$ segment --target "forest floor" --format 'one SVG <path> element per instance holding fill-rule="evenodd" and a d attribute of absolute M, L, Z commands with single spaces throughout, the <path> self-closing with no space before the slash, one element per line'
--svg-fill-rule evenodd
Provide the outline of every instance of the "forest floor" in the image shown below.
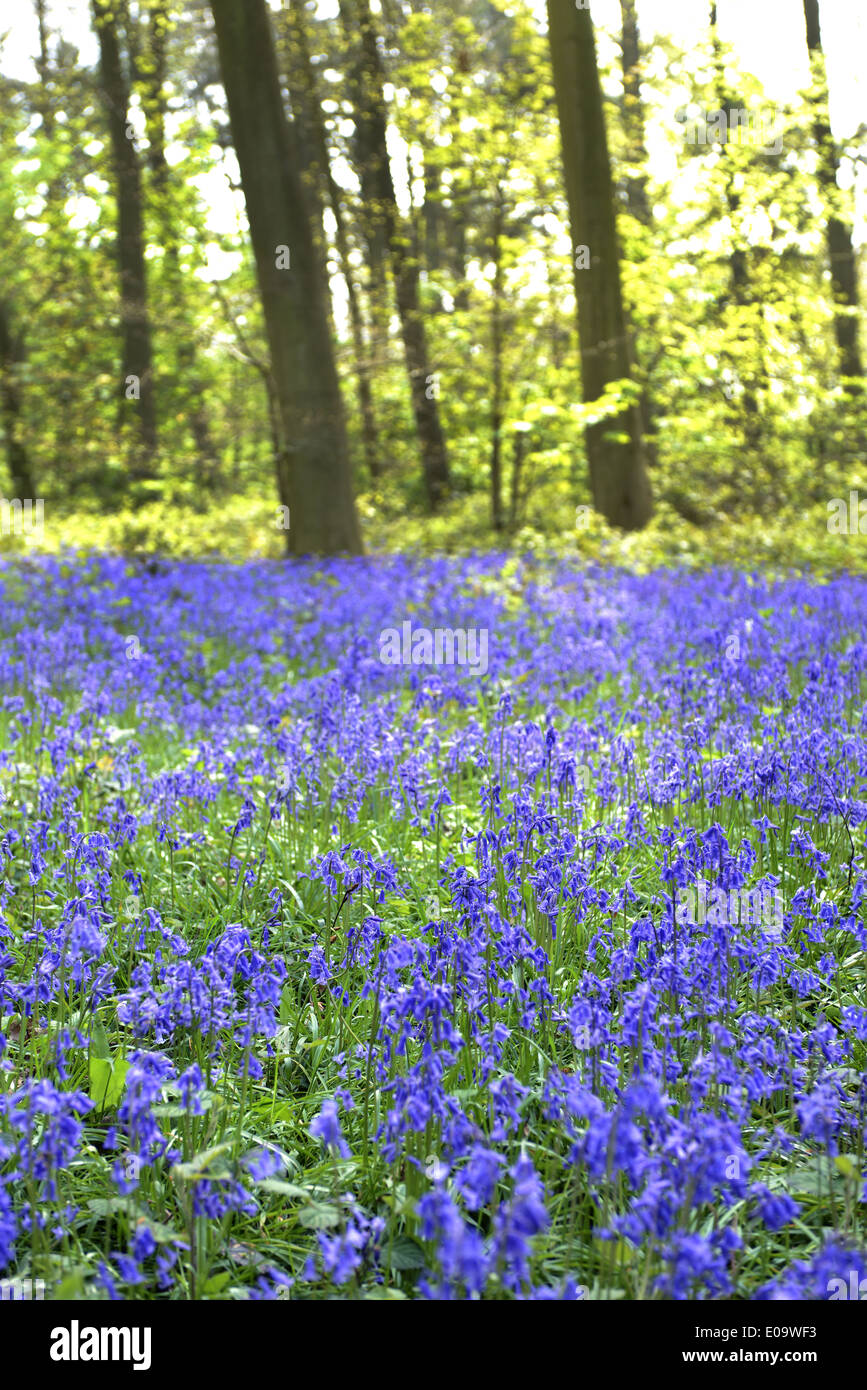
<path fill-rule="evenodd" d="M 476 493 L 455 498 L 435 516 L 427 516 L 410 507 L 403 493 L 387 490 L 359 495 L 358 510 L 367 553 L 416 555 L 497 553 L 567 557 L 643 572 L 668 567 L 702 569 L 718 566 L 771 573 L 863 572 L 867 567 L 867 546 L 859 529 L 860 515 L 847 498 L 801 505 L 789 503 L 767 515 L 717 513 L 709 506 L 702 525 L 689 523 L 662 500 L 648 528 L 627 535 L 608 527 L 600 515 L 585 505 L 574 506 L 556 489 L 543 489 L 517 525 L 498 534 L 490 527 L 488 498 Z M 280 558 L 287 552 L 284 510 L 263 496 L 261 489 L 205 502 L 191 488 L 167 481 L 158 499 L 107 511 L 105 507 L 71 509 L 45 501 L 43 523 L 19 534 L 0 534 L 0 554 L 136 553 L 238 560 Z M 841 527 L 839 511 L 845 504 L 846 514 Z"/>
<path fill-rule="evenodd" d="M 0 651 L 0 1278 L 43 1280 L 47 1298 L 237 1299 L 242 1298 L 830 1298 L 867 1274 L 864 1217 L 867 1016 L 864 833 L 866 579 L 594 568 L 571 559 L 457 558 L 241 564 L 97 556 L 0 561 L 4 630 Z"/>

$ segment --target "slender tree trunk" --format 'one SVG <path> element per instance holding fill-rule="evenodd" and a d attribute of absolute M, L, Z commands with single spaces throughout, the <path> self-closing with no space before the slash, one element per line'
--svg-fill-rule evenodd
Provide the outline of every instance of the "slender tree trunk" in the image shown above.
<path fill-rule="evenodd" d="M 184 315 L 185 284 L 180 262 L 176 222 L 170 203 L 172 176 L 165 152 L 165 132 L 167 43 L 170 21 L 168 0 L 149 0 L 147 56 L 142 86 L 148 145 L 147 158 L 164 256 L 166 280 L 177 314 L 173 327 L 176 336 L 179 374 L 189 402 L 191 428 L 199 460 L 199 483 L 208 488 L 213 487 L 219 468 L 219 461 L 211 433 L 205 386 L 198 367 L 196 343 L 192 327 Z"/>
<path fill-rule="evenodd" d="M 754 475 L 756 460 L 762 456 L 764 444 L 764 428 L 757 389 L 767 389 L 767 376 L 762 339 L 754 313 L 755 301 L 746 249 L 734 244 L 729 259 L 731 301 L 738 310 L 747 310 L 756 322 L 755 347 L 758 354 L 758 369 L 751 379 L 742 372 L 744 353 L 738 349 L 733 365 L 743 384 L 741 425 L 743 433 L 744 453 L 731 472 L 734 480 L 733 499 L 744 497 L 737 480 L 745 460 Z M 716 98 L 727 119 L 726 131 L 731 129 L 731 114 L 740 103 L 725 90 L 725 65 L 717 25 L 717 5 L 711 3 L 710 22 L 716 82 Z M 738 214 L 741 199 L 736 186 L 737 171 L 729 154 L 725 190 L 726 206 L 734 234 L 737 238 Z M 747 352 L 752 344 L 747 337 L 743 346 Z M 738 409 L 732 411 L 733 420 L 737 426 Z"/>
<path fill-rule="evenodd" d="M 341 3 L 340 8 L 347 46 L 347 63 L 348 89 L 352 93 L 354 130 L 351 142 L 351 159 L 361 187 L 359 221 L 367 252 L 368 286 L 370 312 L 372 359 L 382 367 L 389 361 L 389 338 L 390 318 L 388 277 L 389 255 L 388 210 L 383 203 L 382 179 L 380 167 L 382 156 L 376 110 L 363 100 L 367 85 L 363 47 L 359 45 L 358 25 L 352 12 Z"/>
<path fill-rule="evenodd" d="M 647 227 L 651 221 L 651 212 L 647 190 L 646 168 L 648 157 L 645 139 L 645 115 L 640 90 L 640 49 L 635 0 L 620 0 L 622 22 L 621 37 L 621 59 L 624 91 L 623 106 L 623 121 L 627 144 L 627 158 L 632 170 L 626 180 L 627 207 L 640 224 Z"/>
<path fill-rule="evenodd" d="M 526 442 L 524 431 L 516 431 L 514 437 L 512 466 L 510 484 L 509 513 L 509 531 L 514 531 L 517 525 L 520 495 L 520 485 Z"/>
<path fill-rule="evenodd" d="M 384 77 L 368 0 L 339 0 L 342 19 L 350 40 L 360 32 L 360 59 L 355 70 L 355 109 L 357 120 L 365 131 L 366 148 L 376 153 L 376 165 L 368 171 L 368 190 L 365 199 L 371 198 L 376 218 L 383 223 L 394 277 L 396 296 L 416 427 L 420 445 L 423 475 L 429 507 L 434 511 L 448 495 L 450 484 L 448 461 L 436 398 L 423 318 L 419 306 L 419 260 L 413 252 L 411 231 L 402 226 L 398 211 L 386 141 L 387 115 L 383 93 Z"/>
<path fill-rule="evenodd" d="M 45 136 L 50 139 L 54 131 L 54 115 L 53 104 L 48 88 L 51 71 L 51 62 L 49 50 L 49 33 L 47 19 L 47 0 L 34 0 L 39 42 L 39 55 L 35 62 L 39 78 L 37 98 Z"/>
<path fill-rule="evenodd" d="M 335 241 L 347 292 L 365 463 L 371 480 L 376 481 L 381 474 L 379 441 L 373 402 L 368 351 L 361 303 L 351 264 L 349 241 L 340 190 L 333 177 L 317 83 L 307 36 L 303 0 L 291 0 L 292 33 L 297 55 L 297 74 L 308 118 L 315 163 L 321 171 L 335 223 Z"/>
<path fill-rule="evenodd" d="M 292 123 L 300 174 L 304 189 L 320 266 L 320 276 L 323 284 L 328 286 L 328 248 L 324 225 L 325 198 L 324 194 L 325 172 L 321 165 L 321 156 L 315 128 L 315 113 L 312 108 L 310 75 L 307 67 L 311 63 L 307 47 L 303 11 L 291 2 L 289 8 L 274 16 L 278 61 L 287 81 L 291 105 Z M 330 325 L 333 332 L 333 317 L 330 291 L 326 297 Z"/>
<path fill-rule="evenodd" d="M 449 261 L 452 273 L 458 285 L 454 297 L 454 306 L 456 311 L 462 312 L 468 309 L 470 301 L 470 292 L 466 275 L 468 258 L 467 241 L 467 228 L 471 220 L 471 209 L 467 198 L 456 197 L 450 210 L 449 245 Z"/>
<path fill-rule="evenodd" d="M 241 347 L 232 346 L 230 350 L 236 363 L 242 362 L 254 367 L 261 379 L 266 396 L 269 439 L 271 446 L 277 491 L 281 506 L 291 510 L 288 476 L 289 472 L 289 461 L 282 428 L 279 399 L 270 362 L 259 355 L 248 341 L 237 318 L 218 282 L 215 286 L 216 296 Z M 239 464 L 241 453 L 236 447 L 235 456 L 235 481 L 237 486 Z M 232 395 L 233 404 L 238 397 L 236 372 L 236 383 Z"/>
<path fill-rule="evenodd" d="M 100 85 L 111 142 L 118 214 L 117 256 L 119 265 L 123 345 L 119 410 L 136 409 L 141 453 L 131 462 L 130 475 L 138 481 L 153 477 L 153 458 L 157 443 L 151 328 L 148 310 L 144 244 L 141 179 L 138 154 L 130 131 L 128 136 L 129 86 L 123 67 L 117 25 L 118 0 L 92 0 L 93 17 L 100 50 Z"/>
<path fill-rule="evenodd" d="M 495 195 L 492 242 L 492 258 L 494 266 L 494 278 L 492 288 L 491 330 L 493 369 L 491 426 L 492 436 L 490 473 L 492 526 L 497 533 L 503 529 L 502 495 L 502 467 L 503 387 L 503 276 L 502 257 L 503 201 L 502 189 L 498 185 Z"/>
<path fill-rule="evenodd" d="M 4 299 L 0 299 L 0 415 L 2 419 L 6 457 L 12 496 L 22 501 L 35 499 L 35 484 L 28 451 L 22 435 L 21 402 L 19 371 L 26 358 L 23 334 L 13 325 L 11 305 Z"/>
<path fill-rule="evenodd" d="M 584 403 L 597 402 L 610 382 L 632 377 L 632 364 L 628 328 L 623 303 L 616 230 L 614 195 L 592 21 L 589 10 L 576 8 L 572 0 L 547 0 L 550 45 L 573 247 Z M 629 530 L 642 528 L 653 514 L 639 406 L 626 407 L 618 416 L 587 427 L 585 435 L 594 505 L 612 524 Z M 589 256 L 589 269 L 580 268 L 585 255 Z"/>
<path fill-rule="evenodd" d="M 423 227 L 425 267 L 429 276 L 437 277 L 442 268 L 442 250 L 443 210 L 439 197 L 440 178 L 438 165 L 429 157 L 424 159 L 424 186 Z M 437 311 L 442 313 L 443 307 L 442 297 L 437 286 L 436 301 Z"/>
<path fill-rule="evenodd" d="M 834 326 L 841 375 L 848 378 L 862 378 L 864 371 L 858 341 L 858 284 L 857 261 L 853 245 L 851 224 L 841 216 L 842 198 L 837 179 L 840 162 L 830 128 L 827 81 L 821 35 L 819 0 L 803 0 L 807 42 L 815 86 L 818 90 L 814 102 L 813 132 L 818 152 L 817 180 L 825 201 L 827 211 L 826 240 L 836 312 Z"/>
<path fill-rule="evenodd" d="M 22 501 L 35 499 L 35 484 L 31 460 L 23 434 L 22 406 L 20 376 L 27 359 L 26 333 L 21 323 L 16 321 L 11 302 L 5 298 L 0 298 L 0 421 L 3 431 L 6 460 L 12 497 Z M 54 131 L 54 105 L 48 86 L 51 72 L 46 0 L 34 0 L 39 42 L 39 54 L 35 61 L 39 79 L 36 88 L 34 104 L 42 119 L 43 135 L 50 141 Z M 55 178 L 50 182 L 46 202 L 53 202 L 56 198 L 59 181 Z"/>
<path fill-rule="evenodd" d="M 306 204 L 293 134 L 283 106 L 273 34 L 265 0 L 211 0 L 234 146 L 239 163 L 288 464 L 288 491 L 291 513 L 288 546 L 292 554 L 361 552 L 361 541 L 353 496 L 343 410 L 328 323 L 326 296 Z"/>
<path fill-rule="evenodd" d="M 627 158 L 631 168 L 625 183 L 628 210 L 642 228 L 650 228 L 652 221 L 652 214 L 647 189 L 646 169 L 648 158 L 645 137 L 645 112 L 640 89 L 640 71 L 641 53 L 635 0 L 621 0 L 621 62 L 624 88 L 623 109 L 623 122 L 627 145 Z M 655 423 L 649 393 L 645 387 L 639 400 L 648 466 L 652 468 L 657 463 Z M 647 259 L 649 247 L 644 243 L 639 252 L 641 264 Z M 656 337 L 656 324 L 650 323 L 649 330 L 652 339 Z"/>

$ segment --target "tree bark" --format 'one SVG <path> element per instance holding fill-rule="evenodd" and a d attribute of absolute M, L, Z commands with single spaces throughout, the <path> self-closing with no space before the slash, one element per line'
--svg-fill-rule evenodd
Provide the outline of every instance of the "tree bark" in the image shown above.
<path fill-rule="evenodd" d="M 303 185 L 320 267 L 321 282 L 328 287 L 328 249 L 324 226 L 324 176 L 315 129 L 315 114 L 312 109 L 307 68 L 309 60 L 303 15 L 293 3 L 274 18 L 278 64 L 288 85 L 293 131 L 299 171 Z M 326 297 L 330 328 L 334 329 L 330 293 Z"/>
<path fill-rule="evenodd" d="M 735 407 L 732 411 L 733 425 L 742 425 L 744 453 L 732 468 L 732 500 L 743 499 L 745 494 L 739 479 L 745 462 L 753 472 L 755 461 L 762 456 L 764 444 L 764 428 L 757 389 L 767 389 L 767 375 L 761 334 L 756 332 L 758 370 L 752 380 L 744 377 L 742 366 L 744 355 L 737 345 L 732 359 L 733 369 L 743 382 L 742 416 Z M 743 246 L 733 244 L 729 259 L 730 299 L 736 309 L 755 309 L 755 297 L 752 286 L 747 253 Z M 711 3 L 710 24 L 715 74 L 716 98 L 727 119 L 727 130 L 731 130 L 731 115 L 740 103 L 725 90 L 725 64 L 717 26 L 717 5 Z M 728 154 L 725 193 L 726 205 L 734 237 L 736 237 L 740 196 L 736 188 L 736 169 Z"/>
<path fill-rule="evenodd" d="M 0 414 L 2 418 L 7 466 L 11 485 L 12 497 L 22 501 L 35 500 L 35 484 L 29 456 L 21 431 L 21 399 L 18 372 L 26 357 L 23 335 L 14 327 L 11 307 L 7 300 L 0 299 Z"/>
<path fill-rule="evenodd" d="M 265 0 L 211 0 L 234 146 L 239 163 L 287 458 L 290 517 L 287 544 L 291 554 L 358 552 L 362 549 L 352 490 L 344 416 L 329 330 L 326 299 L 292 132 L 283 104 L 274 41 Z M 281 247 L 288 247 L 290 263 L 287 269 Z"/>
<path fill-rule="evenodd" d="M 123 342 L 120 393 L 121 420 L 125 410 L 136 409 L 141 452 L 130 464 L 131 477 L 138 481 L 153 477 L 153 459 L 157 442 L 151 326 L 148 312 L 143 223 L 141 176 L 134 140 L 128 136 L 129 84 L 124 71 L 118 35 L 117 0 L 92 0 L 93 19 L 100 50 L 100 84 L 110 138 L 115 178 L 118 217 L 117 254 L 120 280 L 121 318 Z"/>
<path fill-rule="evenodd" d="M 585 404 L 598 401 L 609 382 L 632 377 L 632 359 L 621 285 L 613 189 L 593 27 L 589 9 L 576 9 L 573 0 L 547 0 L 549 36 L 573 247 L 583 394 Z M 639 406 L 626 407 L 618 416 L 587 427 L 585 436 L 594 506 L 614 525 L 629 530 L 642 528 L 653 513 Z M 588 248 L 590 269 L 578 268 L 580 247 Z"/>
<path fill-rule="evenodd" d="M 813 131 L 818 151 L 817 180 L 827 208 L 826 240 L 835 305 L 834 327 L 841 375 L 848 378 L 862 378 L 864 373 L 863 363 L 858 344 L 858 267 L 852 240 L 852 227 L 839 213 L 841 198 L 837 177 L 840 162 L 831 131 L 828 110 L 828 91 L 820 24 L 819 0 L 803 0 L 807 42 L 814 82 L 819 91 L 814 103 Z"/>
<path fill-rule="evenodd" d="M 492 258 L 494 266 L 494 278 L 492 288 L 491 330 L 492 344 L 492 399 L 491 428 L 492 436 L 490 473 L 492 526 L 497 533 L 503 529 L 502 487 L 502 434 L 504 407 L 503 362 L 503 286 L 502 239 L 504 215 L 502 190 L 498 185 L 495 194 L 492 235 Z"/>
<path fill-rule="evenodd" d="M 652 215 L 647 188 L 646 168 L 648 159 L 645 137 L 645 112 L 640 89 L 640 70 L 641 52 L 635 0 L 621 0 L 621 63 L 624 89 L 623 108 L 623 123 L 627 146 L 627 159 L 631 167 L 625 182 L 627 208 L 641 227 L 651 227 Z M 642 390 L 640 406 L 647 464 L 650 469 L 657 463 L 655 421 L 647 387 Z M 639 252 L 641 264 L 647 259 L 649 249 L 645 241 Z M 651 337 L 655 337 L 655 323 L 649 325 Z"/>
<path fill-rule="evenodd" d="M 517 526 L 520 500 L 521 479 L 525 449 L 526 438 L 524 431 L 517 431 L 514 436 L 513 447 L 513 455 L 510 486 L 509 513 L 509 528 L 513 533 Z"/>
<path fill-rule="evenodd" d="M 375 482 L 381 475 L 380 448 L 373 402 L 368 351 L 363 314 L 351 263 L 349 241 L 341 194 L 332 172 L 319 93 L 307 36 L 303 0 L 291 0 L 292 35 L 297 57 L 296 74 L 300 88 L 298 95 L 305 109 L 312 148 L 315 171 L 324 182 L 335 223 L 335 241 L 346 287 L 356 375 L 364 459 L 370 479 Z"/>
<path fill-rule="evenodd" d="M 147 59 L 142 85 L 148 145 L 147 159 L 163 250 L 166 280 L 178 317 L 173 322 L 173 332 L 176 337 L 179 375 L 189 403 L 191 429 L 199 460 L 199 483 L 208 488 L 213 487 L 219 468 L 219 460 L 211 433 L 205 387 L 198 366 L 194 332 L 189 322 L 183 319 L 185 288 L 179 253 L 179 240 L 170 201 L 172 176 L 165 152 L 165 132 L 167 43 L 170 21 L 168 0 L 151 0 L 148 14 Z"/>
<path fill-rule="evenodd" d="M 624 90 L 623 107 L 623 121 L 627 144 L 627 159 L 633 170 L 626 179 L 627 206 L 634 217 L 645 227 L 651 224 L 651 211 L 647 191 L 646 168 L 648 157 L 645 139 L 645 115 L 640 89 L 640 49 L 635 0 L 621 0 L 621 60 Z"/>
<path fill-rule="evenodd" d="M 413 251 L 411 234 L 400 222 L 386 141 L 387 115 L 383 92 L 384 76 L 368 0 L 339 0 L 342 19 L 350 40 L 360 32 L 360 58 L 354 70 L 354 111 L 365 133 L 366 148 L 376 154 L 375 162 L 368 167 L 365 201 L 372 200 L 375 215 L 384 228 L 395 284 L 396 297 L 413 410 L 420 447 L 424 483 L 429 507 L 433 511 L 445 500 L 450 488 L 450 474 L 419 299 L 419 262 Z"/>
<path fill-rule="evenodd" d="M 50 139 L 54 131 L 54 118 L 53 103 L 48 88 L 51 71 L 51 61 L 49 49 L 49 33 L 47 19 L 47 0 L 34 0 L 39 40 L 39 57 L 34 61 L 39 77 L 37 98 L 45 135 Z"/>
<path fill-rule="evenodd" d="M 259 355 L 248 341 L 218 281 L 214 286 L 217 298 L 240 345 L 240 349 L 233 345 L 229 349 L 236 363 L 243 363 L 254 367 L 264 387 L 266 398 L 269 440 L 271 446 L 277 492 L 281 506 L 286 507 L 291 513 L 288 479 L 289 462 L 285 447 L 278 396 L 270 362 Z M 237 446 L 242 429 L 233 417 L 233 429 L 236 445 L 234 460 L 236 486 L 238 477 L 242 451 Z M 234 401 L 238 393 L 235 389 L 232 394 Z"/>

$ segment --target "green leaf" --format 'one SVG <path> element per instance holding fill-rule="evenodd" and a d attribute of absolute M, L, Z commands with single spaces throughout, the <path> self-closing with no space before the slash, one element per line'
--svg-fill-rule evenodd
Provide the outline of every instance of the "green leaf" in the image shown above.
<path fill-rule="evenodd" d="M 204 1171 L 212 1165 L 215 1159 L 232 1148 L 232 1143 L 225 1142 L 196 1155 L 189 1162 L 180 1164 L 174 1165 L 171 1171 L 173 1176 L 189 1180 L 194 1180 L 206 1175 Z"/>
<path fill-rule="evenodd" d="M 402 1235 L 395 1238 L 390 1248 L 388 1260 L 390 1268 L 396 1271 L 402 1271 L 425 1268 L 427 1262 L 422 1248 L 416 1240 L 406 1235 Z"/>
<path fill-rule="evenodd" d="M 614 1250 L 614 1259 L 617 1265 L 624 1266 L 629 1264 L 634 1260 L 635 1250 L 626 1240 L 621 1238 L 615 1242 L 605 1241 L 594 1237 L 593 1244 L 603 1257 L 610 1258 L 612 1249 Z"/>
<path fill-rule="evenodd" d="M 272 1178 L 262 1179 L 256 1185 L 259 1189 L 291 1197 L 307 1200 L 309 1196 L 308 1190 L 291 1183 Z"/>
<path fill-rule="evenodd" d="M 817 1156 L 805 1164 L 798 1167 L 786 1174 L 785 1183 L 786 1190 L 793 1195 L 801 1194 L 814 1197 L 828 1197 L 831 1181 L 840 1179 L 840 1170 L 831 1167 L 826 1159 Z"/>
<path fill-rule="evenodd" d="M 78 1266 L 64 1277 L 60 1282 L 53 1297 L 59 1301 L 80 1301 L 84 1292 L 85 1284 L 85 1276 L 88 1272 L 88 1266 Z"/>
<path fill-rule="evenodd" d="M 339 1224 L 339 1213 L 334 1207 L 320 1204 L 313 1204 L 300 1212 L 299 1219 L 300 1224 L 306 1228 L 315 1230 L 331 1228 Z"/>
<path fill-rule="evenodd" d="M 102 1024 L 94 1019 L 91 1035 L 90 1045 L 91 1055 L 102 1060 L 111 1061 L 111 1052 L 106 1033 Z"/>
<path fill-rule="evenodd" d="M 130 1215 L 129 1198 L 96 1198 L 88 1200 L 87 1207 L 94 1215 L 104 1217 L 119 1214 Z"/>
<path fill-rule="evenodd" d="M 120 1059 L 114 1062 L 99 1057 L 91 1056 L 89 1063 L 89 1093 L 100 1109 L 114 1108 L 119 1103 L 124 1091 L 129 1065 L 127 1061 Z"/>
<path fill-rule="evenodd" d="M 221 1272 L 209 1278 L 205 1283 L 202 1290 L 204 1294 L 218 1294 L 229 1282 L 232 1275 L 228 1272 Z"/>
<path fill-rule="evenodd" d="M 860 1172 L 856 1158 L 852 1155 L 846 1154 L 840 1154 L 835 1156 L 834 1161 L 835 1166 L 844 1177 L 853 1180 L 857 1180 L 860 1176 Z"/>

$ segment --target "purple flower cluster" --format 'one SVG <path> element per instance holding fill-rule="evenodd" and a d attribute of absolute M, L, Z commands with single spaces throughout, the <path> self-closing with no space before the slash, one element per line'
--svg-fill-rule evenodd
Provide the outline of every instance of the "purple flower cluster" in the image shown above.
<path fill-rule="evenodd" d="M 0 648 L 0 707 L 8 732 L 0 765 L 0 1272 L 76 1233 L 102 1292 L 218 1296 L 236 1280 L 261 1299 L 389 1288 L 429 1298 L 660 1297 L 827 1297 L 829 1281 L 863 1277 L 867 1018 L 857 965 L 867 948 L 863 696 L 867 643 L 861 637 L 865 582 L 712 573 L 634 575 L 494 558 L 238 565 L 177 563 L 147 570 L 106 557 L 0 566 L 7 630 Z M 382 665 L 377 635 L 412 620 L 490 632 L 488 668 Z M 267 1259 L 239 1254 L 251 1229 L 272 1233 Z"/>

